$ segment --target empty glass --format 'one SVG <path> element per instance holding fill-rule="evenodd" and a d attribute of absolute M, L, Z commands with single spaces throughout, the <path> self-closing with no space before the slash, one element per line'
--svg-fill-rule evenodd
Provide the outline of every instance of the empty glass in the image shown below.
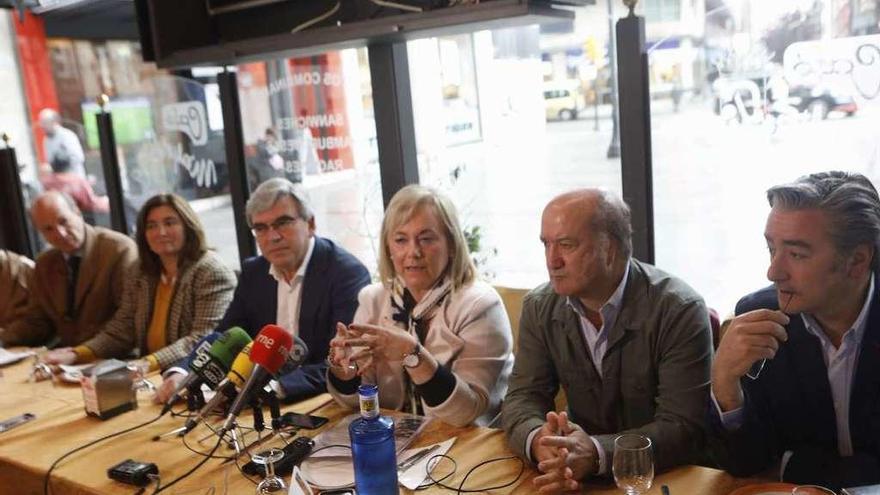
<path fill-rule="evenodd" d="M 654 474 L 652 444 L 650 439 L 644 436 L 635 434 L 625 434 L 618 436 L 615 440 L 612 469 L 616 484 L 628 495 L 638 495 L 649 490 L 652 485 Z"/>
<path fill-rule="evenodd" d="M 140 359 L 127 362 L 127 369 L 131 372 L 133 383 L 133 389 L 139 392 L 148 392 L 151 394 L 156 391 L 156 386 L 146 378 L 150 368 L 150 363 L 145 359 Z"/>
<path fill-rule="evenodd" d="M 268 494 L 286 493 L 288 488 L 283 479 L 275 474 L 274 463 L 280 461 L 284 456 L 284 452 L 276 447 L 268 450 L 252 455 L 253 462 L 264 465 L 266 476 L 256 487 L 256 495 Z"/>
<path fill-rule="evenodd" d="M 792 495 L 836 495 L 834 491 L 820 486 L 814 485 L 802 485 L 795 487 L 792 491 Z"/>
<path fill-rule="evenodd" d="M 43 361 L 43 358 L 48 351 L 45 346 L 34 350 L 34 354 L 32 357 L 32 370 L 30 375 L 28 381 L 33 382 L 42 381 L 54 377 L 53 369 Z"/>

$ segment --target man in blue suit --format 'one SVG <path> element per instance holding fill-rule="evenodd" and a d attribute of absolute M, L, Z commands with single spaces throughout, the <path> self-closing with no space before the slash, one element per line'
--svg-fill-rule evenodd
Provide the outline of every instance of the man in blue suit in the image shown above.
<path fill-rule="evenodd" d="M 842 487 L 880 483 L 880 294 L 876 285 L 880 231 L 880 200 L 874 186 L 863 175 L 838 172 L 812 174 L 789 184 L 773 187 L 767 193 L 771 209 L 764 233 L 771 257 L 767 276 L 775 285 L 746 296 L 736 306 L 737 315 L 721 339 L 712 371 L 712 401 L 710 415 L 713 454 L 720 465 L 737 476 L 747 476 L 778 465 L 784 481 L 824 485 L 837 491 Z"/>
<path fill-rule="evenodd" d="M 308 360 L 298 369 L 281 377 L 271 385 L 282 399 L 292 401 L 325 392 L 326 359 L 337 321 L 349 325 L 357 307 L 357 296 L 361 288 L 370 283 L 370 276 L 363 264 L 347 251 L 329 240 L 316 236 L 314 215 L 302 188 L 283 178 L 275 178 L 262 183 L 253 193 L 246 207 L 246 216 L 263 255 L 244 260 L 240 278 L 231 303 L 216 330 L 221 332 L 235 326 L 241 327 L 254 337 L 266 324 L 277 324 L 303 340 L 309 348 Z M 183 375 L 176 373 L 168 376 L 156 399 L 163 402 Z"/>

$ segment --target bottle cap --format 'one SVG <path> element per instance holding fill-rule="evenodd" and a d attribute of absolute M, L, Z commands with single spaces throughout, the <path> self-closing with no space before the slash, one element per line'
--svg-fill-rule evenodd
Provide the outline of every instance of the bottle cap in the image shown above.
<path fill-rule="evenodd" d="M 358 388 L 361 416 L 367 418 L 373 418 L 379 416 L 378 393 L 378 387 L 373 384 L 361 384 Z"/>

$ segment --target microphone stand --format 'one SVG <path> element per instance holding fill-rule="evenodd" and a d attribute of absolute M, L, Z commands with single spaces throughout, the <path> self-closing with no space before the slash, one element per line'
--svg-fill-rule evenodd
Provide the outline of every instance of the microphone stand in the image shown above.
<path fill-rule="evenodd" d="M 262 410 L 262 405 L 260 400 L 256 397 L 251 401 L 250 405 L 252 409 L 253 417 L 254 429 L 258 434 L 258 439 L 261 432 L 265 430 L 265 424 L 263 415 Z"/>
<path fill-rule="evenodd" d="M 182 426 L 184 427 L 177 428 L 162 434 L 154 436 L 152 439 L 154 441 L 158 441 L 165 437 L 178 436 L 182 436 L 186 431 L 186 426 Z"/>
<path fill-rule="evenodd" d="M 225 464 L 231 462 L 241 456 L 241 454 L 249 451 L 253 448 L 269 440 L 276 434 L 280 433 L 281 419 L 279 400 L 273 391 L 264 390 L 260 393 L 261 401 L 268 405 L 270 410 L 272 429 L 266 437 L 259 437 L 253 442 L 241 449 L 240 445 L 236 447 L 236 455 L 225 460 L 220 464 Z M 262 411 L 257 406 L 254 410 L 254 423 L 255 429 L 259 432 L 264 430 Z M 235 433 L 237 425 L 234 424 L 230 431 Z M 257 420 L 259 414 L 259 427 Z M 251 402 L 252 407 L 255 402 Z"/>
<path fill-rule="evenodd" d="M 242 453 L 241 442 L 240 442 L 236 423 L 229 431 L 229 433 L 231 438 L 230 442 L 232 445 L 236 453 L 235 457 L 237 458 L 241 456 Z"/>
<path fill-rule="evenodd" d="M 186 388 L 187 394 L 186 393 L 187 409 L 189 411 L 200 411 L 205 403 L 204 396 L 199 385 L 195 386 L 191 385 Z M 183 436 L 187 431 L 187 427 L 185 426 L 152 437 L 152 441 L 158 441 L 164 438 L 172 436 Z"/>
<path fill-rule="evenodd" d="M 189 411 L 199 411 L 205 404 L 204 396 L 200 386 L 191 386 L 187 388 L 188 393 L 187 396 L 187 407 Z"/>
<path fill-rule="evenodd" d="M 273 432 L 278 433 L 281 427 L 281 417 L 280 406 L 278 398 L 274 391 L 269 391 L 263 390 L 263 400 L 269 407 L 271 419 L 271 425 Z"/>

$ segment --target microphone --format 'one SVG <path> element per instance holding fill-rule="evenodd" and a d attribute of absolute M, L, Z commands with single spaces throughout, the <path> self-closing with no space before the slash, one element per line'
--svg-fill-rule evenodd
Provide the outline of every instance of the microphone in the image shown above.
<path fill-rule="evenodd" d="M 237 387 L 242 387 L 245 381 L 249 378 L 253 371 L 254 365 L 250 357 L 253 342 L 246 345 L 236 357 L 226 377 L 217 386 L 214 397 L 209 401 L 205 405 L 194 417 L 187 419 L 184 429 L 177 434 L 183 436 L 193 429 L 221 404 L 224 400 L 233 398 Z"/>
<path fill-rule="evenodd" d="M 288 357 L 278 374 L 279 376 L 287 374 L 292 372 L 299 368 L 307 359 L 309 353 L 308 346 L 300 339 L 293 335 L 293 346 Z M 269 406 L 273 432 L 281 429 L 281 417 L 279 401 L 274 391 L 263 388 L 263 401 Z"/>
<path fill-rule="evenodd" d="M 186 358 L 185 367 L 193 370 L 194 362 L 198 359 L 199 363 L 208 360 L 207 354 L 211 347 L 221 336 L 220 332 L 212 332 L 201 339 L 193 350 Z M 181 393 L 199 377 L 194 373 L 189 373 L 177 387 L 172 395 L 165 403 L 162 410 L 161 415 L 166 414 L 175 402 L 180 399 Z"/>
<path fill-rule="evenodd" d="M 216 388 L 225 377 L 235 359 L 245 346 L 253 341 L 246 331 L 241 328 L 236 326 L 229 329 L 214 343 L 208 353 L 208 358 L 205 362 L 200 371 L 201 376 L 206 384 L 211 388 Z"/>
<path fill-rule="evenodd" d="M 308 359 L 309 353 L 309 349 L 305 342 L 296 336 L 292 336 L 293 345 L 287 359 L 278 373 L 278 375 L 284 375 L 292 372 L 299 368 Z"/>
<path fill-rule="evenodd" d="M 232 428 L 238 416 L 254 394 L 258 393 L 274 375 L 278 374 L 290 354 L 293 343 L 293 337 L 285 330 L 278 325 L 265 325 L 256 337 L 251 351 L 250 358 L 254 365 L 253 371 L 247 380 L 230 408 L 228 416 L 221 430 L 224 433 Z"/>
<path fill-rule="evenodd" d="M 245 382 L 253 372 L 254 364 L 250 357 L 253 344 L 251 341 L 239 354 L 236 358 L 225 380 L 223 380 L 237 388 L 241 388 Z"/>
<path fill-rule="evenodd" d="M 224 382 L 228 382 L 224 391 L 230 399 L 234 398 L 236 389 L 241 390 L 245 381 L 250 377 L 255 366 L 254 362 L 248 357 L 243 357 L 244 350 L 237 358 Z M 294 371 L 301 366 L 308 356 L 308 346 L 300 338 L 292 336 L 293 345 L 287 359 L 276 374 L 280 376 Z M 255 395 L 261 395 L 263 400 L 269 405 L 273 422 L 273 429 L 277 430 L 280 426 L 280 413 L 278 400 L 273 391 L 261 387 L 261 390 Z M 214 409 L 205 405 L 205 416 L 195 419 L 198 421 L 203 418 Z M 251 347 L 247 346 L 245 350 L 250 351 Z M 255 409 L 255 420 L 258 409 Z M 217 404 L 223 399 L 218 399 Z M 216 401 L 214 397 L 211 402 Z"/>
<path fill-rule="evenodd" d="M 167 413 L 179 398 L 183 390 L 200 387 L 202 383 L 206 383 L 212 388 L 216 387 L 226 374 L 235 357 L 251 340 L 250 336 L 241 328 L 236 326 L 221 334 L 216 332 L 210 334 L 198 345 L 193 353 L 188 365 L 192 372 L 185 378 L 165 404 L 161 414 Z"/>

